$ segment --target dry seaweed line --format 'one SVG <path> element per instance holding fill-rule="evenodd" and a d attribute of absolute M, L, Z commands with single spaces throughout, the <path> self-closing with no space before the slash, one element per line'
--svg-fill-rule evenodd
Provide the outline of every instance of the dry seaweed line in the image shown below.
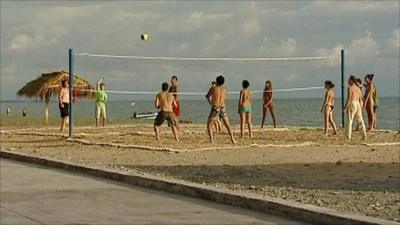
<path fill-rule="evenodd" d="M 166 147 L 158 147 L 142 145 L 122 144 L 115 143 L 93 142 L 87 140 L 76 138 L 70 138 L 66 141 L 78 142 L 77 143 L 89 145 L 96 145 L 112 147 L 121 148 L 137 149 L 142 150 L 160 151 L 176 153 L 186 152 L 205 151 L 225 150 L 232 149 L 244 149 L 260 147 L 276 147 L 280 148 L 295 147 L 320 146 L 320 144 L 313 142 L 308 142 L 289 144 L 256 144 L 233 146 L 220 146 L 200 148 L 188 149 L 177 149 Z M 21 132 L 12 132 L 2 130 L 4 131 L 0 131 L 1 134 L 7 134 L 30 135 L 43 136 L 64 137 L 68 136 L 65 134 L 50 133 L 30 132 L 25 131 Z M 386 142 L 384 143 L 365 143 L 362 145 L 371 146 L 389 146 L 400 145 L 400 142 Z M 328 147 L 337 146 L 350 145 L 348 144 L 341 145 L 323 145 Z M 137 134 L 146 134 L 150 132 L 144 132 L 138 131 Z"/>

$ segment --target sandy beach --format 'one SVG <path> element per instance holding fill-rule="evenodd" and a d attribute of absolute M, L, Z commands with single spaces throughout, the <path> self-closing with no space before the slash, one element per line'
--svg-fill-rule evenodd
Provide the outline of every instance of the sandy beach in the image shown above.
<path fill-rule="evenodd" d="M 239 139 L 238 126 L 233 127 L 238 142 L 237 146 L 230 144 L 226 132 L 216 134 L 216 144 L 210 146 L 203 124 L 182 124 L 179 132 L 181 141 L 177 144 L 172 139 L 170 130 L 166 125 L 161 128 L 161 141 L 156 143 L 151 124 L 127 123 L 123 121 L 115 121 L 105 128 L 94 129 L 91 121 L 78 121 L 73 141 L 66 141 L 66 133 L 59 132 L 56 126 L 58 120 L 51 120 L 49 126 L 43 126 L 41 120 L 25 118 L 21 120 L 13 118 L 1 117 L 1 146 L 9 150 L 91 165 L 101 166 L 131 173 L 149 174 L 180 179 L 245 192 L 255 193 L 264 196 L 272 196 L 335 209 L 340 211 L 371 216 L 400 222 L 400 175 L 400 135 L 398 131 L 378 131 L 368 133 L 368 139 L 365 143 L 358 132 L 354 132 L 354 137 L 351 143 L 344 142 L 344 130 L 340 129 L 338 135 L 324 136 L 322 128 L 301 128 L 287 127 L 255 129 L 254 139 Z"/>

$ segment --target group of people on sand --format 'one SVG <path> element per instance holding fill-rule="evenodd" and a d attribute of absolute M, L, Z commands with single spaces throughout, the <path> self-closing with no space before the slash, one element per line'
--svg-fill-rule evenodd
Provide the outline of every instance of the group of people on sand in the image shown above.
<path fill-rule="evenodd" d="M 366 131 L 373 131 L 377 126 L 377 119 L 376 112 L 378 105 L 377 90 L 375 84 L 371 81 L 373 81 L 374 74 L 367 74 L 364 78 L 364 95 L 363 92 L 363 85 L 361 79 L 357 78 L 353 75 L 350 76 L 348 80 L 348 87 L 347 100 L 344 109 L 346 113 L 347 122 L 345 128 L 345 132 L 347 140 L 351 141 L 351 137 L 354 123 L 356 124 L 356 130 L 362 132 L 362 135 L 365 141 L 367 137 Z M 333 114 L 335 102 L 335 94 L 333 89 L 335 85 L 331 81 L 327 80 L 325 84 L 326 93 L 324 102 L 321 108 L 321 112 L 323 112 L 325 125 L 324 134 L 328 135 L 329 124 L 332 127 L 335 135 L 338 133 L 335 122 L 333 118 Z M 366 109 L 368 121 L 368 130 L 366 130 L 363 118 L 363 109 Z"/>
<path fill-rule="evenodd" d="M 218 76 L 215 81 L 213 81 L 209 90 L 205 96 L 211 107 L 207 123 L 207 130 L 211 144 L 214 142 L 213 131 L 221 131 L 222 123 L 226 127 L 232 143 L 236 143 L 225 106 L 225 101 L 227 94 L 227 92 L 224 86 L 225 80 L 224 76 Z M 172 85 L 170 89 L 168 89 L 168 83 L 163 83 L 161 92 L 157 94 L 155 102 L 155 107 L 161 110 L 160 111 L 154 121 L 154 130 L 156 135 L 156 139 L 160 141 L 159 128 L 165 120 L 167 121 L 172 130 L 175 140 L 178 141 L 177 129 L 176 109 L 179 109 L 179 103 L 177 99 L 178 93 L 177 82 L 177 77 L 173 76 L 171 80 Z M 242 83 L 242 89 L 240 93 L 238 105 L 238 113 L 240 117 L 240 122 L 241 138 L 244 138 L 244 125 L 247 124 L 250 138 L 253 138 L 251 117 L 253 96 L 249 87 L 250 83 L 245 79 Z M 276 124 L 273 106 L 272 83 L 268 80 L 265 84 L 262 122 L 260 127 L 263 127 L 265 123 L 266 114 L 268 110 L 270 111 L 273 119 L 274 128 Z"/>
<path fill-rule="evenodd" d="M 347 123 L 345 127 L 346 137 L 350 142 L 351 138 L 353 120 L 357 124 L 356 130 L 361 130 L 365 141 L 366 139 L 366 131 L 361 110 L 366 109 L 368 118 L 368 132 L 376 128 L 376 111 L 378 104 L 376 85 L 372 82 L 374 74 L 367 74 L 364 79 L 364 84 L 365 90 L 363 96 L 362 91 L 362 81 L 353 75 L 349 76 L 348 87 L 347 101 L 344 108 L 347 115 Z M 154 130 L 157 141 L 160 137 L 159 127 L 166 121 L 171 128 L 176 141 L 179 141 L 177 132 L 179 129 L 178 117 L 180 116 L 180 106 L 178 98 L 179 94 L 177 76 L 171 76 L 171 86 L 166 82 L 162 83 L 160 92 L 156 95 L 155 102 L 155 107 L 160 110 L 154 121 Z M 214 142 L 214 130 L 218 132 L 221 131 L 222 124 L 226 127 L 232 143 L 236 143 L 225 106 L 225 100 L 227 96 L 227 92 L 224 86 L 225 78 L 221 75 L 213 81 L 209 90 L 205 96 L 211 107 L 207 122 L 207 130 L 211 144 Z M 247 123 L 249 137 L 253 139 L 252 124 L 252 108 L 253 96 L 248 80 L 243 80 L 238 103 L 238 112 L 240 119 L 240 137 L 244 139 L 244 127 Z M 335 135 L 338 134 L 337 128 L 333 116 L 335 101 L 334 84 L 328 80 L 325 83 L 326 94 L 321 109 L 325 124 L 324 134 L 328 135 L 329 126 L 331 126 Z M 102 125 L 105 126 L 106 122 L 106 105 L 108 96 L 105 90 L 104 77 L 97 82 L 96 93 L 96 105 L 95 109 L 96 127 L 99 126 L 100 116 L 102 119 Z M 63 131 L 68 122 L 69 111 L 69 86 L 67 80 L 61 81 L 61 89 L 59 95 L 59 106 L 61 117 L 61 126 L 60 130 Z M 263 93 L 263 113 L 261 123 L 261 128 L 264 128 L 265 120 L 268 110 L 271 114 L 274 128 L 276 128 L 276 121 L 274 112 L 272 82 L 267 79 Z"/>

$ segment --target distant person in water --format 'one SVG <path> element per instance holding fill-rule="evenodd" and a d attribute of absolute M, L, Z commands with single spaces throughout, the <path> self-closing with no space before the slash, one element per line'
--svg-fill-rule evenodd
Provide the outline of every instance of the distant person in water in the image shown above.
<path fill-rule="evenodd" d="M 180 116 L 180 106 L 178 98 L 178 93 L 179 93 L 177 81 L 178 83 L 178 80 L 177 75 L 176 77 L 175 75 L 171 77 L 171 85 L 169 89 L 169 92 L 172 93 L 175 100 L 176 104 L 177 105 L 173 106 L 173 111 L 175 115 L 175 124 L 177 129 L 179 129 L 178 117 Z"/>
<path fill-rule="evenodd" d="M 251 107 L 253 98 L 252 93 L 249 87 L 250 85 L 248 81 L 247 80 L 243 80 L 242 84 L 242 88 L 243 88 L 240 92 L 238 107 L 238 112 L 240 116 L 240 124 L 241 138 L 245 137 L 244 136 L 244 123 L 246 122 L 249 132 L 249 138 L 253 138 L 252 132 L 252 128 L 251 115 L 252 111 Z"/>
<path fill-rule="evenodd" d="M 216 85 L 217 86 L 212 89 L 211 99 L 209 98 L 207 99 L 211 106 L 211 110 L 208 119 L 207 125 L 207 129 L 211 144 L 212 143 L 214 143 L 213 130 L 213 124 L 215 120 L 215 119 L 220 118 L 223 122 L 228 131 L 232 143 L 235 144 L 236 142 L 233 135 L 228 117 L 228 114 L 226 113 L 225 104 L 226 95 L 227 95 L 226 91 L 223 85 L 224 85 L 225 79 L 223 76 L 218 76 L 216 79 Z"/>
<path fill-rule="evenodd" d="M 362 99 L 362 93 L 359 88 L 356 84 L 356 79 L 354 75 L 351 75 L 348 81 L 348 85 L 349 85 L 348 89 L 347 100 L 345 105 L 345 109 L 347 116 L 346 133 L 347 140 L 349 141 L 351 140 L 352 128 L 353 121 L 354 119 L 356 123 L 361 129 L 363 138 L 366 140 L 366 131 L 362 115 L 363 100 Z"/>
<path fill-rule="evenodd" d="M 375 85 L 372 81 L 374 76 L 374 74 L 367 74 L 364 79 L 365 81 L 366 87 L 364 97 L 364 103 L 365 101 L 364 108 L 365 108 L 367 112 L 368 122 L 369 128 L 368 126 L 368 131 L 371 131 L 376 128 L 376 110 L 378 106 L 378 102 L 376 86 Z"/>
<path fill-rule="evenodd" d="M 10 116 L 11 114 L 11 108 L 9 107 L 8 106 L 6 112 L 7 116 Z"/>
<path fill-rule="evenodd" d="M 60 111 L 61 121 L 60 131 L 63 131 L 65 128 L 68 122 L 69 116 L 69 85 L 67 81 L 68 80 L 64 80 L 62 81 L 61 82 L 61 89 L 59 93 L 59 107 Z"/>
<path fill-rule="evenodd" d="M 175 115 L 173 111 L 173 107 L 175 106 L 176 108 L 176 103 L 175 99 L 171 93 L 169 93 L 168 88 L 169 84 L 165 82 L 163 83 L 162 84 L 162 91 L 157 94 L 155 101 L 155 107 L 159 109 L 160 109 L 154 121 L 154 129 L 156 137 L 156 138 L 159 142 L 160 138 L 159 131 L 159 127 L 163 124 L 166 119 L 168 123 L 168 124 L 171 128 L 174 136 L 175 141 L 179 141 L 177 134 L 176 121 Z"/>
<path fill-rule="evenodd" d="M 27 116 L 27 109 L 24 107 L 22 110 L 22 116 L 25 117 Z"/>
<path fill-rule="evenodd" d="M 214 81 L 212 81 L 211 86 L 205 97 L 207 100 L 212 96 L 213 90 L 216 86 L 216 82 Z M 220 118 L 216 118 L 214 121 L 214 125 L 215 131 L 220 132 L 221 132 L 221 122 Z"/>
<path fill-rule="evenodd" d="M 106 113 L 106 105 L 108 97 L 107 93 L 105 91 L 105 85 L 103 82 L 104 78 L 103 78 L 98 81 L 96 86 L 97 90 L 96 95 L 96 108 L 95 106 L 96 127 L 98 127 L 99 123 L 100 117 L 102 117 L 102 124 L 104 128 L 106 124 L 107 111 Z"/>
<path fill-rule="evenodd" d="M 323 112 L 324 118 L 325 129 L 324 134 L 328 136 L 328 132 L 329 124 L 333 127 L 334 134 L 337 134 L 337 130 L 335 122 L 333 118 L 333 114 L 335 102 L 335 94 L 333 89 L 335 85 L 330 81 L 325 81 L 325 86 L 326 92 L 324 102 L 321 108 L 321 112 Z"/>
<path fill-rule="evenodd" d="M 263 94 L 263 114 L 261 124 L 261 128 L 263 128 L 265 123 L 266 115 L 268 110 L 270 111 L 273 121 L 273 125 L 275 129 L 276 127 L 276 122 L 274 113 L 273 100 L 272 82 L 269 80 L 268 79 L 265 83 L 265 86 Z"/>

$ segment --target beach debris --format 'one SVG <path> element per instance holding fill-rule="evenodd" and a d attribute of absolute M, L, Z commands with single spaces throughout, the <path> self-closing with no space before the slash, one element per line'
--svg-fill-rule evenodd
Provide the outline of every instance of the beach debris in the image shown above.
<path fill-rule="evenodd" d="M 335 165 L 342 165 L 343 163 L 344 162 L 340 160 L 336 162 Z"/>
<path fill-rule="evenodd" d="M 254 190 L 256 189 L 256 186 L 254 185 L 251 185 L 247 187 L 249 188 L 247 189 Z"/>

